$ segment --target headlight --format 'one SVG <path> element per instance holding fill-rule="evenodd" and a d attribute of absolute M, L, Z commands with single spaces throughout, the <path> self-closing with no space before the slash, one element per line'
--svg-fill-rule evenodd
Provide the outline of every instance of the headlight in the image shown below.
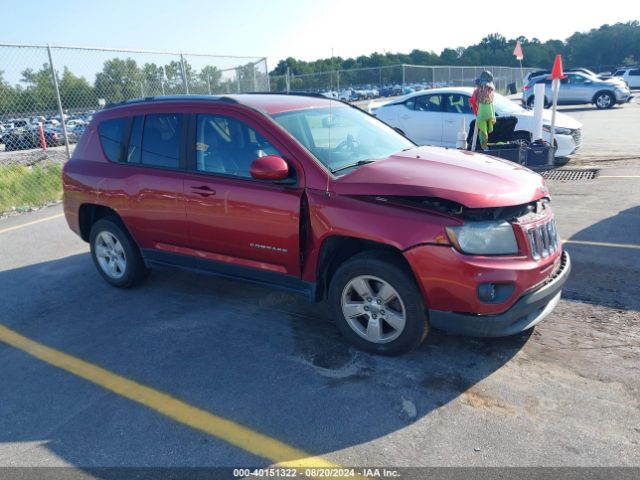
<path fill-rule="evenodd" d="M 455 227 L 447 227 L 446 230 L 449 238 L 455 248 L 462 253 L 477 255 L 497 255 L 514 254 L 518 252 L 517 244 L 512 225 L 505 221 L 478 221 Z"/>
<path fill-rule="evenodd" d="M 556 125 L 555 130 L 555 134 L 566 135 L 571 135 L 572 131 L 568 128 L 558 127 Z M 545 124 L 544 123 L 543 128 L 544 131 L 549 133 L 551 129 L 550 125 Z"/>

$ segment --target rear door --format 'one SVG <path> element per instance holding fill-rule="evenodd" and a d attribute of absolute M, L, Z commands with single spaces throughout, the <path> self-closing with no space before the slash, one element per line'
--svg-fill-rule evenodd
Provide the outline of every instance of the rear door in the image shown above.
<path fill-rule="evenodd" d="M 438 94 L 428 94 L 410 98 L 403 104 L 404 108 L 399 113 L 399 121 L 400 127 L 409 138 L 419 145 L 434 145 L 438 146 L 442 145 L 443 125 L 443 108 L 442 95 Z"/>
<path fill-rule="evenodd" d="M 188 242 L 182 180 L 185 161 L 183 150 L 183 137 L 185 132 L 184 113 L 155 113 L 151 114 L 105 120 L 100 124 L 99 131 L 104 152 L 111 162 L 108 166 L 99 185 L 100 196 L 122 216 L 128 229 L 142 249 L 172 250 L 177 246 L 185 246 Z"/>
<path fill-rule="evenodd" d="M 184 181 L 188 227 L 195 256 L 237 267 L 248 267 L 258 271 L 289 274 L 300 278 L 300 214 L 303 189 L 301 174 L 283 149 L 254 122 L 240 114 L 226 110 L 204 112 L 191 116 L 189 172 Z M 287 181 L 261 181 L 253 179 L 250 174 L 250 164 L 257 158 L 265 155 L 279 155 L 289 162 L 291 176 Z"/>

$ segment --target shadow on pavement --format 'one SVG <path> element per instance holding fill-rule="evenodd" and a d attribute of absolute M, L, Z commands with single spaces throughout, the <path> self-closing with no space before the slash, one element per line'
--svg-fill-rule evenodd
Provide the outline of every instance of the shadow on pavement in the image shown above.
<path fill-rule="evenodd" d="M 328 319 L 323 305 L 312 304 L 292 295 L 242 283 L 169 270 L 156 270 L 142 287 L 121 291 L 107 285 L 96 273 L 88 254 L 81 254 L 0 273 L 1 322 L 26 336 L 280 440 L 311 454 L 322 455 L 402 431 L 407 425 L 458 399 L 469 408 L 479 408 L 475 402 L 465 403 L 463 396 L 472 394 L 472 387 L 508 362 L 527 343 L 529 333 L 502 339 L 477 339 L 448 336 L 434 331 L 418 350 L 399 358 L 376 357 L 351 349 Z M 271 463 L 172 420 L 0 343 L 0 442 L 15 445 L 14 455 L 0 459 L 0 465 L 20 459 L 27 464 L 50 464 L 49 456 L 79 468 L 106 466 L 259 466 Z"/>
<path fill-rule="evenodd" d="M 568 243 L 564 246 L 572 256 L 573 271 L 563 294 L 564 298 L 578 300 L 619 309 L 640 311 L 640 297 L 638 293 L 638 278 L 640 278 L 640 249 L 613 247 L 599 245 L 577 244 Z M 571 236 L 570 241 L 639 245 L 640 231 L 640 207 L 633 207 L 592 225 Z"/>

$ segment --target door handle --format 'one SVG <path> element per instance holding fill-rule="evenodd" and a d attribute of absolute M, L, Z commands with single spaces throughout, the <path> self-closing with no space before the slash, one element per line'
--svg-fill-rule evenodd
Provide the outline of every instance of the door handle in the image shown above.
<path fill-rule="evenodd" d="M 455 120 L 445 120 L 446 123 L 455 123 Z"/>
<path fill-rule="evenodd" d="M 192 186 L 191 188 L 193 193 L 206 197 L 207 196 L 211 196 L 216 194 L 215 190 L 205 185 L 201 186 Z"/>
<path fill-rule="evenodd" d="M 400 118 L 404 120 L 409 119 L 409 116 L 407 115 L 402 115 Z"/>

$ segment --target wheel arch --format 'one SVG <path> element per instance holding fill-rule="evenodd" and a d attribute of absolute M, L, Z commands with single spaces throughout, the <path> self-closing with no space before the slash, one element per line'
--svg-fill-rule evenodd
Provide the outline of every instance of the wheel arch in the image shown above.
<path fill-rule="evenodd" d="M 85 203 L 80 206 L 79 211 L 78 223 L 80 230 L 80 235 L 83 240 L 87 242 L 89 241 L 90 234 L 92 226 L 100 219 L 110 217 L 116 217 L 121 227 L 126 228 L 120 217 L 116 211 L 109 207 L 102 205 L 89 203 Z"/>
<path fill-rule="evenodd" d="M 316 267 L 316 281 L 315 300 L 320 301 L 327 298 L 330 283 L 335 273 L 342 264 L 357 254 L 365 252 L 377 253 L 381 258 L 388 258 L 397 261 L 417 284 L 415 276 L 407 260 L 399 249 L 391 245 L 370 240 L 354 237 L 338 235 L 333 235 L 324 239 L 319 250 L 318 259 Z"/>

